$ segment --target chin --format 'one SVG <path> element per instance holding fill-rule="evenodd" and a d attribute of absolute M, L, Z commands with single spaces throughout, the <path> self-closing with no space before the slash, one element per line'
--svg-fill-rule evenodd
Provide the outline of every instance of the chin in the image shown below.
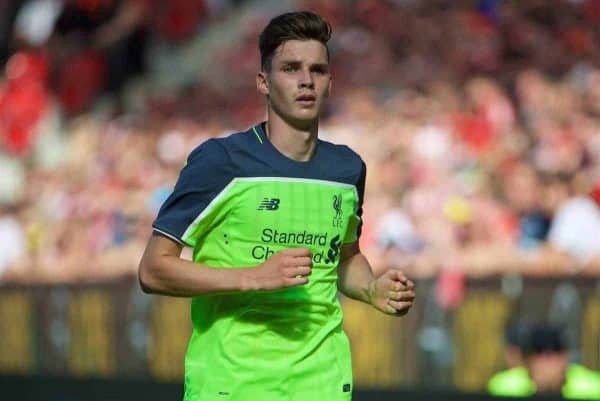
<path fill-rule="evenodd" d="M 295 113 L 294 118 L 298 120 L 299 121 L 311 122 L 319 118 L 320 114 L 319 110 L 315 108 L 313 109 L 308 109 L 300 110 L 299 112 Z"/>
<path fill-rule="evenodd" d="M 301 115 L 296 118 L 296 120 L 299 124 L 306 125 L 310 125 L 316 122 L 319 118 L 319 114 L 317 113 L 312 113 L 309 115 Z"/>

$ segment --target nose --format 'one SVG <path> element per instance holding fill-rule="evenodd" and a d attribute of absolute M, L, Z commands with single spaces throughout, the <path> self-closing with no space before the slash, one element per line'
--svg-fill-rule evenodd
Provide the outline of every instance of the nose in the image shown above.
<path fill-rule="evenodd" d="M 311 73 L 308 69 L 303 69 L 300 77 L 299 84 L 300 88 L 309 88 L 313 89 L 314 85 L 313 77 Z"/>

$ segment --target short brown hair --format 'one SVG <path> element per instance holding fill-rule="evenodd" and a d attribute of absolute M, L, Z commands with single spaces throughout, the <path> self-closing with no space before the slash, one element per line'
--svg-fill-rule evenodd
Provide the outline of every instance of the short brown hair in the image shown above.
<path fill-rule="evenodd" d="M 331 37 L 332 29 L 330 24 L 319 15 L 312 12 L 305 11 L 303 12 L 291 12 L 280 15 L 272 19 L 264 29 L 260 35 L 259 40 L 259 45 L 261 57 L 261 67 L 263 71 L 270 71 L 272 58 L 275 51 L 283 42 L 290 40 L 316 40 L 322 43 L 327 48 L 327 43 Z M 329 52 L 327 49 L 327 55 L 329 56 Z"/>

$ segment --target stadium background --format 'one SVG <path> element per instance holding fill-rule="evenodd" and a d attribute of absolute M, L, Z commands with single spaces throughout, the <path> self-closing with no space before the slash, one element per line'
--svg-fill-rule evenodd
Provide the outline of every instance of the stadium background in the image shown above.
<path fill-rule="evenodd" d="M 143 295 L 135 279 L 137 264 L 158 207 L 168 194 L 189 151 L 207 138 L 241 130 L 264 117 L 264 103 L 253 87 L 258 64 L 257 35 L 271 16 L 293 9 L 311 9 L 324 15 L 335 27 L 330 46 L 335 87 L 319 132 L 324 139 L 348 144 L 362 155 L 369 166 L 361 247 L 379 271 L 407 253 L 417 261 L 408 275 L 419 283 L 416 308 L 404 319 L 387 318 L 354 301 L 343 300 L 359 399 L 386 397 L 478 399 L 489 376 L 505 367 L 503 330 L 514 319 L 545 320 L 564 327 L 572 361 L 600 370 L 600 0 L 470 0 L 448 1 L 424 0 L 186 0 L 3 0 L 0 5 L 0 285 L 0 384 L 25 399 L 54 400 L 133 399 L 128 390 L 145 399 L 177 399 L 183 369 L 182 359 L 190 327 L 186 300 Z"/>

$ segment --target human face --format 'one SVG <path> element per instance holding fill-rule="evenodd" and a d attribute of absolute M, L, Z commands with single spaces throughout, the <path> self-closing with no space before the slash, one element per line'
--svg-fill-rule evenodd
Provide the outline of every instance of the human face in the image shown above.
<path fill-rule="evenodd" d="M 270 71 L 260 71 L 257 77 L 257 86 L 260 92 L 267 96 L 269 112 L 273 111 L 278 116 L 292 126 L 303 129 L 310 128 L 317 120 L 322 110 L 325 98 L 329 95 L 331 84 L 331 78 L 326 47 L 317 40 L 290 40 L 281 44 L 276 50 L 273 56 Z"/>

